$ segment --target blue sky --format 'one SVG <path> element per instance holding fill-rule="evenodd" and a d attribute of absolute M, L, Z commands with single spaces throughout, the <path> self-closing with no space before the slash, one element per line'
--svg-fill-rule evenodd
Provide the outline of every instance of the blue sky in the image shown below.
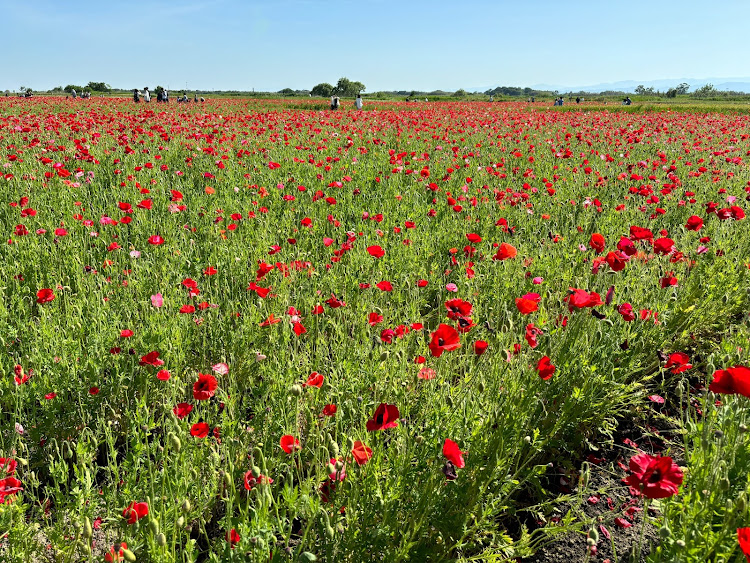
<path fill-rule="evenodd" d="M 715 4 L 690 0 L 573 1 L 531 0 L 463 0 L 448 2 L 441 0 L 341 0 L 334 2 L 311 0 L 240 1 L 234 0 L 154 1 L 35 0 L 31 2 L 0 0 L 5 54 L 0 73 L 0 90 L 15 90 L 22 85 L 36 89 L 99 81 L 123 88 L 169 86 L 172 91 L 187 89 L 277 91 L 283 88 L 308 89 L 320 82 L 334 83 L 342 76 L 365 83 L 367 93 L 379 90 L 451 90 L 500 85 L 530 86 L 538 84 L 586 85 L 623 80 L 645 81 L 665 78 L 750 77 L 750 63 L 745 42 L 750 13 L 750 0 L 724 0 Z"/>

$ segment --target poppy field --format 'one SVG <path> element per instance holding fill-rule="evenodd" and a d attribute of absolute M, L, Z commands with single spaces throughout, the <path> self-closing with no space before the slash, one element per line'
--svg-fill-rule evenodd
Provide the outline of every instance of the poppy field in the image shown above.
<path fill-rule="evenodd" d="M 0 293 L 0 557 L 4 561 L 531 561 L 562 538 L 576 538 L 567 560 L 750 561 L 750 374 L 748 314 L 750 310 L 750 115 L 666 111 L 641 114 L 583 105 L 575 111 L 525 103 L 372 103 L 363 110 L 323 111 L 312 102 L 219 100 L 198 104 L 134 104 L 128 100 L 0 99 Z M 626 546 L 617 534 L 632 534 Z"/>

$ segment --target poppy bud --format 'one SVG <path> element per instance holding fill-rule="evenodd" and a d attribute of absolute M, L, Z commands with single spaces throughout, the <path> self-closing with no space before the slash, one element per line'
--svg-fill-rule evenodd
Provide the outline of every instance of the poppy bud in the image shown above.
<path fill-rule="evenodd" d="M 328 463 L 327 466 L 327 472 L 330 474 L 332 474 L 336 472 L 336 468 L 334 464 Z"/>
<path fill-rule="evenodd" d="M 172 432 L 171 431 L 168 435 L 168 439 L 172 448 L 176 451 L 174 452 L 179 452 L 181 448 L 181 442 L 178 436 Z"/>
<path fill-rule="evenodd" d="M 484 381 L 480 380 L 478 384 L 478 390 L 480 394 L 485 392 L 485 386 Z"/>
<path fill-rule="evenodd" d="M 740 433 L 747 433 L 748 429 L 748 426 L 745 424 L 740 424 L 738 428 L 739 428 Z"/>
<path fill-rule="evenodd" d="M 337 457 L 338 456 L 340 452 L 339 447 L 337 443 L 333 441 L 332 440 L 329 444 L 329 449 L 333 457 Z"/>
<path fill-rule="evenodd" d="M 594 538 L 588 537 L 590 538 L 587 538 L 586 542 L 588 546 L 592 547 L 596 545 L 596 540 L 592 539 Z"/>
<path fill-rule="evenodd" d="M 676 545 L 680 548 L 685 548 L 686 544 L 686 543 L 684 540 L 680 539 L 681 540 L 676 540 L 675 545 Z"/>
<path fill-rule="evenodd" d="M 91 551 L 91 547 L 88 543 L 81 540 L 77 542 L 77 546 L 79 550 L 85 553 L 90 553 Z"/>
<path fill-rule="evenodd" d="M 225 486 L 229 489 L 233 488 L 232 487 L 232 477 L 230 473 L 228 472 L 224 472 L 223 475 L 223 479 Z"/>
<path fill-rule="evenodd" d="M 421 435 L 417 435 L 415 438 L 415 442 L 418 444 L 420 444 L 424 441 L 424 437 Z"/>
<path fill-rule="evenodd" d="M 662 539 L 666 539 L 670 537 L 671 535 L 671 530 L 665 525 L 666 526 L 662 526 L 659 530 L 659 535 Z"/>
<path fill-rule="evenodd" d="M 743 495 L 739 497 L 735 503 L 735 507 L 737 512 L 740 513 L 744 513 L 747 507 L 746 499 L 745 498 L 744 493 Z"/>
<path fill-rule="evenodd" d="M 348 438 L 347 439 L 346 451 L 350 451 L 353 449 L 354 445 L 354 439 L 350 437 Z"/>
<path fill-rule="evenodd" d="M 69 442 L 64 442 L 63 447 L 63 457 L 66 459 L 70 459 L 73 457 L 73 453 L 71 448 Z"/>
<path fill-rule="evenodd" d="M 530 436 L 525 436 L 523 440 L 526 445 L 530 444 L 532 440 Z"/>
<path fill-rule="evenodd" d="M 160 533 L 156 535 L 156 540 L 157 544 L 161 547 L 165 547 L 167 545 L 167 541 L 166 536 L 162 533 Z"/>
<path fill-rule="evenodd" d="M 262 472 L 259 466 L 253 465 L 251 468 L 251 473 L 254 478 L 257 479 L 261 476 Z"/>
<path fill-rule="evenodd" d="M 24 459 L 26 458 L 17 457 L 15 458 L 18 464 L 24 467 L 27 467 L 28 465 L 28 460 Z"/>
<path fill-rule="evenodd" d="M 180 516 L 176 521 L 176 526 L 177 528 L 181 528 L 183 527 L 185 522 L 185 518 L 182 516 Z"/>
<path fill-rule="evenodd" d="M 153 518 L 149 519 L 149 527 L 152 533 L 154 534 L 158 534 L 159 532 L 159 523 L 157 519 Z"/>
<path fill-rule="evenodd" d="M 90 539 L 93 535 L 93 531 L 90 519 L 86 516 L 84 519 L 83 529 L 82 533 L 83 537 Z"/>
<path fill-rule="evenodd" d="M 344 467 L 344 462 L 340 460 L 338 460 L 337 462 L 336 460 L 335 467 L 336 471 L 341 471 Z"/>
<path fill-rule="evenodd" d="M 181 507 L 182 512 L 187 513 L 191 510 L 191 504 L 189 500 L 190 499 L 185 499 L 182 504 Z"/>
<path fill-rule="evenodd" d="M 313 553 L 309 552 L 303 552 L 300 557 L 300 560 L 304 562 L 313 562 L 317 561 L 317 558 Z"/>
<path fill-rule="evenodd" d="M 588 537 L 594 541 L 594 545 L 598 542 L 599 538 L 599 534 L 596 528 L 592 527 L 589 531 L 588 533 Z"/>
<path fill-rule="evenodd" d="M 137 560 L 135 554 L 130 550 L 125 548 L 121 548 L 122 553 L 125 560 L 130 562 L 134 562 Z"/>
<path fill-rule="evenodd" d="M 301 386 L 297 384 L 290 386 L 289 393 L 294 396 L 299 396 L 301 395 L 303 390 Z"/>
<path fill-rule="evenodd" d="M 334 528 L 329 525 L 329 526 L 326 527 L 326 535 L 328 538 L 329 539 L 333 539 L 335 534 L 335 532 Z"/>
<path fill-rule="evenodd" d="M 732 485 L 727 477 L 725 477 L 719 481 L 719 484 L 720 490 L 724 491 L 728 491 Z"/>

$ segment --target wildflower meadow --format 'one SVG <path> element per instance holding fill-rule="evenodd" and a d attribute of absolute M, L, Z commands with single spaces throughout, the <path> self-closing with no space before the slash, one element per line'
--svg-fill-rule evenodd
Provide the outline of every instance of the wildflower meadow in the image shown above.
<path fill-rule="evenodd" d="M 358 112 L 350 99 L 332 112 L 325 101 L 212 99 L 202 104 L 136 104 L 124 99 L 0 98 L 0 560 L 5 561 L 128 561 L 161 562 L 238 561 L 739 561 L 750 560 L 750 324 L 750 116 L 744 113 L 608 107 L 589 103 L 557 109 L 549 103 L 369 102 Z"/>

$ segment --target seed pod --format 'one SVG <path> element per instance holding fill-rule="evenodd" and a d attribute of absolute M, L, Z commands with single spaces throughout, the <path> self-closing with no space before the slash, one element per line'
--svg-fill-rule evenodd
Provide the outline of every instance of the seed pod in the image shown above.
<path fill-rule="evenodd" d="M 167 545 L 167 541 L 166 536 L 162 533 L 158 533 L 156 536 L 156 540 L 157 544 L 161 547 L 165 547 Z"/>
<path fill-rule="evenodd" d="M 63 457 L 66 459 L 70 459 L 73 457 L 73 453 L 70 446 L 68 442 L 64 442 L 63 447 Z"/>
<path fill-rule="evenodd" d="M 156 535 L 157 534 L 159 534 L 159 523 L 157 519 L 156 518 L 153 518 L 149 519 L 149 527 L 152 533 Z"/>
<path fill-rule="evenodd" d="M 599 539 L 599 534 L 596 528 L 592 527 L 588 532 L 588 536 L 589 538 L 594 540 L 594 543 L 597 543 Z"/>
<path fill-rule="evenodd" d="M 122 553 L 125 560 L 130 562 L 134 562 L 137 560 L 135 555 L 131 550 L 124 548 L 122 548 Z"/>
<path fill-rule="evenodd" d="M 333 441 L 332 440 L 329 444 L 329 449 L 333 457 L 338 457 L 338 456 L 340 452 L 339 447 L 337 443 Z"/>
<path fill-rule="evenodd" d="M 84 519 L 83 529 L 82 533 L 83 537 L 90 539 L 93 535 L 93 531 L 91 522 L 88 516 L 87 515 Z"/>
<path fill-rule="evenodd" d="M 186 498 L 181 505 L 181 508 L 182 512 L 186 513 L 190 512 L 191 508 L 191 504 L 189 499 Z"/>
<path fill-rule="evenodd" d="M 735 504 L 735 509 L 736 507 L 737 512 L 741 514 L 744 513 L 747 507 L 746 499 L 743 493 L 737 500 Z"/>
<path fill-rule="evenodd" d="M 171 431 L 168 435 L 168 439 L 173 450 L 177 452 L 179 452 L 181 448 L 181 443 L 180 439 L 177 435 L 172 432 Z"/>
<path fill-rule="evenodd" d="M 297 384 L 293 385 L 289 388 L 289 393 L 293 396 L 298 397 L 302 394 L 303 390 L 301 386 Z"/>
<path fill-rule="evenodd" d="M 184 526 L 185 522 L 185 518 L 182 516 L 180 516 L 176 521 L 176 525 L 178 528 L 182 528 Z"/>

